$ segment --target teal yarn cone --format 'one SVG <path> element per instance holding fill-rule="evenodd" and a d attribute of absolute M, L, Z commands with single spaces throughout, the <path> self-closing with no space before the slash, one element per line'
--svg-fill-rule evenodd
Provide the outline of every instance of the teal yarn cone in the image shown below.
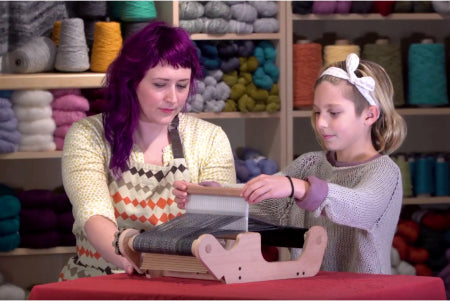
<path fill-rule="evenodd" d="M 157 12 L 155 6 L 154 1 L 124 1 L 121 5 L 120 20 L 127 22 L 139 22 L 146 21 L 157 18 Z"/>
<path fill-rule="evenodd" d="M 448 196 L 449 194 L 449 164 L 444 155 L 438 155 L 435 166 L 435 195 L 438 196 Z"/>
<path fill-rule="evenodd" d="M 409 49 L 408 64 L 409 69 L 408 74 L 409 82 L 408 87 L 408 103 L 412 105 L 423 106 L 439 106 L 448 104 L 447 86 L 445 58 L 445 52 L 444 45 L 439 43 L 431 44 L 421 43 L 423 44 L 411 44 Z"/>
<path fill-rule="evenodd" d="M 384 68 L 387 73 L 391 79 L 394 89 L 394 106 L 401 106 L 405 105 L 404 89 L 404 85 L 402 71 L 402 59 L 400 45 L 398 44 L 367 44 L 363 46 L 362 58 L 377 63 Z"/>
<path fill-rule="evenodd" d="M 433 185 L 434 181 L 434 163 L 433 165 L 434 158 L 423 154 L 416 160 L 415 173 L 415 192 L 417 196 L 429 196 L 434 193 L 434 189 Z"/>

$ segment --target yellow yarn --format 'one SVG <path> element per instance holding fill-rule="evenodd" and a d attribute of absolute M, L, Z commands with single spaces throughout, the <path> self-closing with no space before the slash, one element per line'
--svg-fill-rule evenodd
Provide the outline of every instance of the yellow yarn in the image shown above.
<path fill-rule="evenodd" d="M 357 45 L 328 45 L 324 47 L 324 64 L 325 66 L 337 61 L 345 61 L 349 53 L 354 53 L 360 56 L 360 47 Z"/>
<path fill-rule="evenodd" d="M 53 25 L 52 34 L 52 39 L 54 42 L 57 47 L 59 43 L 60 32 L 61 30 L 61 21 L 55 21 Z"/>
<path fill-rule="evenodd" d="M 94 38 L 92 50 L 91 61 L 91 70 L 95 72 L 106 72 L 108 67 L 117 56 L 122 46 L 122 38 L 120 26 L 120 23 L 116 22 L 96 22 L 94 30 Z"/>

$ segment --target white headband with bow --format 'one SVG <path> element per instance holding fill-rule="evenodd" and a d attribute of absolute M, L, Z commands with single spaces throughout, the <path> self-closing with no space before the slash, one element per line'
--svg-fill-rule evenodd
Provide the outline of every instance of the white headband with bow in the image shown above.
<path fill-rule="evenodd" d="M 346 61 L 346 66 L 347 72 L 340 68 L 335 67 L 331 67 L 325 70 L 320 76 L 329 75 L 343 79 L 347 80 L 349 82 L 354 85 L 367 101 L 371 105 L 379 107 L 377 101 L 371 96 L 370 92 L 374 91 L 375 87 L 375 82 L 373 78 L 369 76 L 358 78 L 355 73 L 355 71 L 359 64 L 359 58 L 356 54 L 352 53 L 347 56 Z"/>

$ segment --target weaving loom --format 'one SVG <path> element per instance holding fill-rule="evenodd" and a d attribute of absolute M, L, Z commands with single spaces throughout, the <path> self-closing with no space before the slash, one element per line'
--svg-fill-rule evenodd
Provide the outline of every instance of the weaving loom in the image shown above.
<path fill-rule="evenodd" d="M 323 227 L 315 226 L 307 229 L 276 226 L 253 217 L 248 217 L 248 204 L 240 195 L 240 189 L 236 188 L 189 186 L 188 191 L 190 200 L 187 204 L 186 213 L 148 231 L 141 233 L 133 229 L 126 229 L 119 238 L 119 247 L 122 254 L 131 261 L 136 271 L 151 276 L 166 276 L 216 280 L 228 283 L 240 283 L 291 278 L 310 277 L 316 275 L 320 268 L 327 243 L 327 235 Z M 261 243 L 274 246 L 303 248 L 302 253 L 297 260 L 287 261 L 267 262 L 263 257 L 261 251 Z"/>

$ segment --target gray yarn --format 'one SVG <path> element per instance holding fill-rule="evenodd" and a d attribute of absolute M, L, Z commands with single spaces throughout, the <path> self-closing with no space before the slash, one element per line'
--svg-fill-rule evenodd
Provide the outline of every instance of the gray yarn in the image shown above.
<path fill-rule="evenodd" d="M 84 31 L 84 23 L 82 19 L 78 18 L 69 18 L 71 19 L 66 19 L 61 22 L 61 27 L 59 44 L 55 62 L 55 68 L 60 71 L 75 72 L 80 72 L 88 70 L 90 67 L 87 44 Z"/>
<path fill-rule="evenodd" d="M 273 18 L 261 18 L 256 20 L 253 24 L 255 34 L 256 33 L 274 33 L 279 31 L 279 22 L 277 19 Z"/>
<path fill-rule="evenodd" d="M 9 20 L 9 2 L 7 1 L 1 1 L 0 4 L 0 56 L 7 52 L 8 50 L 8 42 Z"/>
<path fill-rule="evenodd" d="M 7 121 L 13 118 L 14 118 L 15 115 L 13 109 L 11 108 L 2 108 L 0 111 L 0 122 Z"/>
<path fill-rule="evenodd" d="M 204 23 L 202 19 L 197 19 L 193 20 L 180 20 L 179 23 L 179 27 L 183 28 L 184 29 L 191 34 L 196 33 L 200 33 L 204 32 Z"/>
<path fill-rule="evenodd" d="M 10 24 L 9 31 L 9 52 L 19 47 L 28 42 L 31 38 L 39 36 L 50 36 L 53 29 L 53 25 L 55 21 L 62 20 L 67 18 L 67 12 L 65 2 L 61 1 L 9 1 L 9 20 Z"/>
<path fill-rule="evenodd" d="M 9 108 L 13 107 L 12 106 L 12 104 L 9 99 L 1 97 L 0 98 L 0 109 Z"/>
<path fill-rule="evenodd" d="M 227 20 L 220 18 L 210 19 L 206 18 L 202 18 L 204 25 L 204 32 L 214 34 L 223 34 L 229 32 L 228 28 L 229 24 Z"/>
<path fill-rule="evenodd" d="M 258 16 L 261 17 L 274 17 L 278 12 L 278 4 L 274 1 L 249 1 L 249 4 L 255 7 L 258 12 Z"/>
<path fill-rule="evenodd" d="M 197 19 L 203 16 L 205 11 L 204 7 L 200 2 L 196 1 L 180 1 L 179 6 L 179 19 L 182 20 L 192 20 Z"/>
<path fill-rule="evenodd" d="M 230 33 L 247 34 L 248 34 L 252 33 L 254 29 L 252 24 L 247 23 L 238 21 L 231 19 L 228 23 L 228 28 Z"/>
<path fill-rule="evenodd" d="M 226 3 L 219 1 L 210 1 L 206 3 L 205 7 L 205 11 L 204 13 L 205 17 L 213 19 L 216 18 L 221 18 L 227 20 L 231 19 L 232 16 L 230 6 L 229 7 Z"/>
<path fill-rule="evenodd" d="M 79 17 L 85 20 L 88 19 L 94 20 L 103 19 L 107 14 L 107 2 L 105 1 L 77 1 L 76 4 L 76 10 L 78 17 Z"/>
<path fill-rule="evenodd" d="M 123 32 L 123 36 L 124 40 L 132 35 L 137 32 L 144 28 L 145 26 L 149 24 L 149 22 L 123 22 L 122 24 Z"/>
<path fill-rule="evenodd" d="M 233 19 L 234 19 L 241 22 L 253 23 L 257 18 L 258 17 L 258 13 L 255 7 L 247 3 L 242 3 L 244 4 L 237 4 L 231 5 L 231 12 Z"/>
<path fill-rule="evenodd" d="M 43 36 L 41 37 L 34 38 L 22 46 L 11 52 L 7 57 L 9 61 L 9 68 L 12 73 L 38 73 L 53 70 L 56 54 L 56 45 L 50 38 Z"/>

